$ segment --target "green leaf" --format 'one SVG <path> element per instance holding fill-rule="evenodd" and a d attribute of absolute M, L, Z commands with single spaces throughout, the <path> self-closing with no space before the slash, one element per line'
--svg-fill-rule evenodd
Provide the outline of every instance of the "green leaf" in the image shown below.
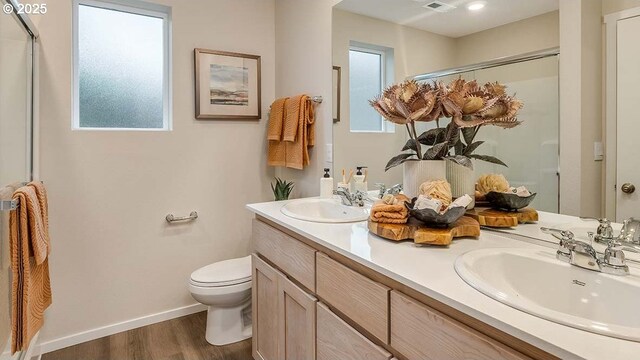
<path fill-rule="evenodd" d="M 454 153 L 456 156 L 460 155 L 464 155 L 463 154 L 465 150 L 465 146 L 461 140 L 459 139 L 454 146 Z"/>
<path fill-rule="evenodd" d="M 443 141 L 445 132 L 445 128 L 434 128 L 424 132 L 418 137 L 418 141 L 422 144 L 432 146 L 438 143 Z"/>
<path fill-rule="evenodd" d="M 453 146 L 459 141 L 460 137 L 460 132 L 458 126 L 452 121 L 447 125 L 446 129 L 445 138 L 451 146 Z"/>
<path fill-rule="evenodd" d="M 280 200 L 284 200 L 288 199 L 290 194 L 294 187 L 294 182 L 288 182 L 276 177 L 275 180 L 276 180 L 275 185 L 272 183 L 270 184 L 276 201 Z"/>
<path fill-rule="evenodd" d="M 448 149 L 448 142 L 445 141 L 437 144 L 430 148 L 426 151 L 423 157 L 423 160 L 437 160 L 442 159 L 444 155 Z"/>
<path fill-rule="evenodd" d="M 467 156 L 473 153 L 478 147 L 484 143 L 484 141 L 479 141 L 471 143 L 467 146 L 463 153 L 463 155 L 465 155 Z"/>
<path fill-rule="evenodd" d="M 508 167 L 505 163 L 495 157 L 486 155 L 482 155 L 472 154 L 468 156 L 471 158 L 476 159 L 503 166 Z"/>
<path fill-rule="evenodd" d="M 473 142 L 475 134 L 475 127 L 472 127 L 468 128 L 462 128 L 461 131 L 466 144 L 470 144 Z"/>
<path fill-rule="evenodd" d="M 453 156 L 449 156 L 445 158 L 448 160 L 454 162 L 462 166 L 464 166 L 472 170 L 473 170 L 473 165 L 469 157 L 460 155 L 457 155 Z"/>
<path fill-rule="evenodd" d="M 408 160 L 408 158 L 409 158 L 415 155 L 416 154 L 406 153 L 402 153 L 390 159 L 388 163 L 386 164 L 385 168 L 385 172 L 392 168 L 401 164 Z"/>
<path fill-rule="evenodd" d="M 415 140 L 411 139 L 409 139 L 404 146 L 401 151 L 412 150 L 416 152 L 417 154 L 417 148 Z"/>

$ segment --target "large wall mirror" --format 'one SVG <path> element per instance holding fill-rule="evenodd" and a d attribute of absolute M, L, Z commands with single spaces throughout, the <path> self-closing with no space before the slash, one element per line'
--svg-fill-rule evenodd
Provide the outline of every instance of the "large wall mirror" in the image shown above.
<path fill-rule="evenodd" d="M 482 127 L 478 139 L 484 141 L 477 152 L 502 159 L 508 168 L 474 159 L 475 176 L 487 173 L 503 173 L 513 186 L 524 186 L 539 194 L 533 205 L 538 209 L 553 212 L 559 212 L 559 104 L 558 87 L 559 21 L 558 0 L 505 0 L 436 2 L 408 0 L 343 0 L 333 8 L 333 65 L 341 67 L 340 121 L 333 125 L 333 162 L 335 174 L 360 166 L 368 166 L 368 183 L 371 190 L 376 182 L 391 185 L 402 182 L 402 168 L 397 167 L 385 172 L 385 165 L 390 158 L 399 153 L 408 138 L 405 128 L 383 120 L 368 103 L 387 86 L 411 78 L 421 81 L 439 81 L 448 82 L 461 76 L 467 80 L 476 80 L 481 84 L 498 81 L 508 86 L 507 91 L 516 95 L 525 104 L 518 117 L 523 123 L 518 127 L 507 130 L 491 126 Z M 426 122 L 422 131 L 435 124 Z"/>

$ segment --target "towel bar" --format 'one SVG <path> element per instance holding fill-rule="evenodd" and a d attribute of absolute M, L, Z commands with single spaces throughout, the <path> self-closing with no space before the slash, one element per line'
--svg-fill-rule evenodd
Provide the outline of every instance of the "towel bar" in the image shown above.
<path fill-rule="evenodd" d="M 4 201 L 0 201 L 0 211 L 9 211 L 17 209 L 18 205 L 18 201 L 14 200 L 2 200 Z"/>
<path fill-rule="evenodd" d="M 185 221 L 190 221 L 194 220 L 198 218 L 198 215 L 196 211 L 192 211 L 189 215 L 190 216 L 176 217 L 172 214 L 168 214 L 165 218 L 168 223 L 178 222 Z"/>
<path fill-rule="evenodd" d="M 0 201 L 0 211 L 7 211 L 16 210 L 19 205 L 19 201 L 15 200 L 4 200 Z M 20 182 L 21 186 L 25 186 L 29 183 L 27 182 Z"/>

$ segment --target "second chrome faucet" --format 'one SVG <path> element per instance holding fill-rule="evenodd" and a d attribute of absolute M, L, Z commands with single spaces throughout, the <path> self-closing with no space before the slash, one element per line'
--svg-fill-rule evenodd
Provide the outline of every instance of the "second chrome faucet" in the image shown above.
<path fill-rule="evenodd" d="M 549 228 L 542 227 L 541 230 L 552 235 L 560 240 L 559 247 L 556 253 L 556 258 L 576 266 L 590 270 L 616 275 L 629 275 L 629 270 L 625 260 L 625 255 L 619 243 L 613 238 L 608 243 L 603 256 L 600 258 L 594 248 L 589 243 L 579 240 L 575 240 L 573 232 Z"/>

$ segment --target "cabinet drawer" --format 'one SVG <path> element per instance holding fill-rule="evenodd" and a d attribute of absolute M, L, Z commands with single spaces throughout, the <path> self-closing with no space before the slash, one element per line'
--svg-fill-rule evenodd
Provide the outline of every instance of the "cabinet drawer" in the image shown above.
<path fill-rule="evenodd" d="M 315 292 L 315 250 L 296 239 L 258 220 L 253 219 L 253 240 L 256 252 L 268 259 L 288 275 L 310 290 Z"/>
<path fill-rule="evenodd" d="M 354 271 L 331 259 L 318 251 L 316 258 L 317 270 L 317 295 L 324 300 L 334 308 L 345 315 L 384 343 L 388 343 L 388 296 L 390 289 Z"/>
<path fill-rule="evenodd" d="M 374 344 L 333 313 L 323 304 L 317 302 L 317 360 L 333 360 L 337 359 L 346 360 L 387 360 L 391 358 L 391 354 L 382 348 Z"/>
<path fill-rule="evenodd" d="M 469 359 L 479 360 L 512 359 L 530 359 L 522 354 L 484 335 L 465 325 L 458 322 L 396 291 L 391 291 L 391 346 L 410 360 Z"/>

